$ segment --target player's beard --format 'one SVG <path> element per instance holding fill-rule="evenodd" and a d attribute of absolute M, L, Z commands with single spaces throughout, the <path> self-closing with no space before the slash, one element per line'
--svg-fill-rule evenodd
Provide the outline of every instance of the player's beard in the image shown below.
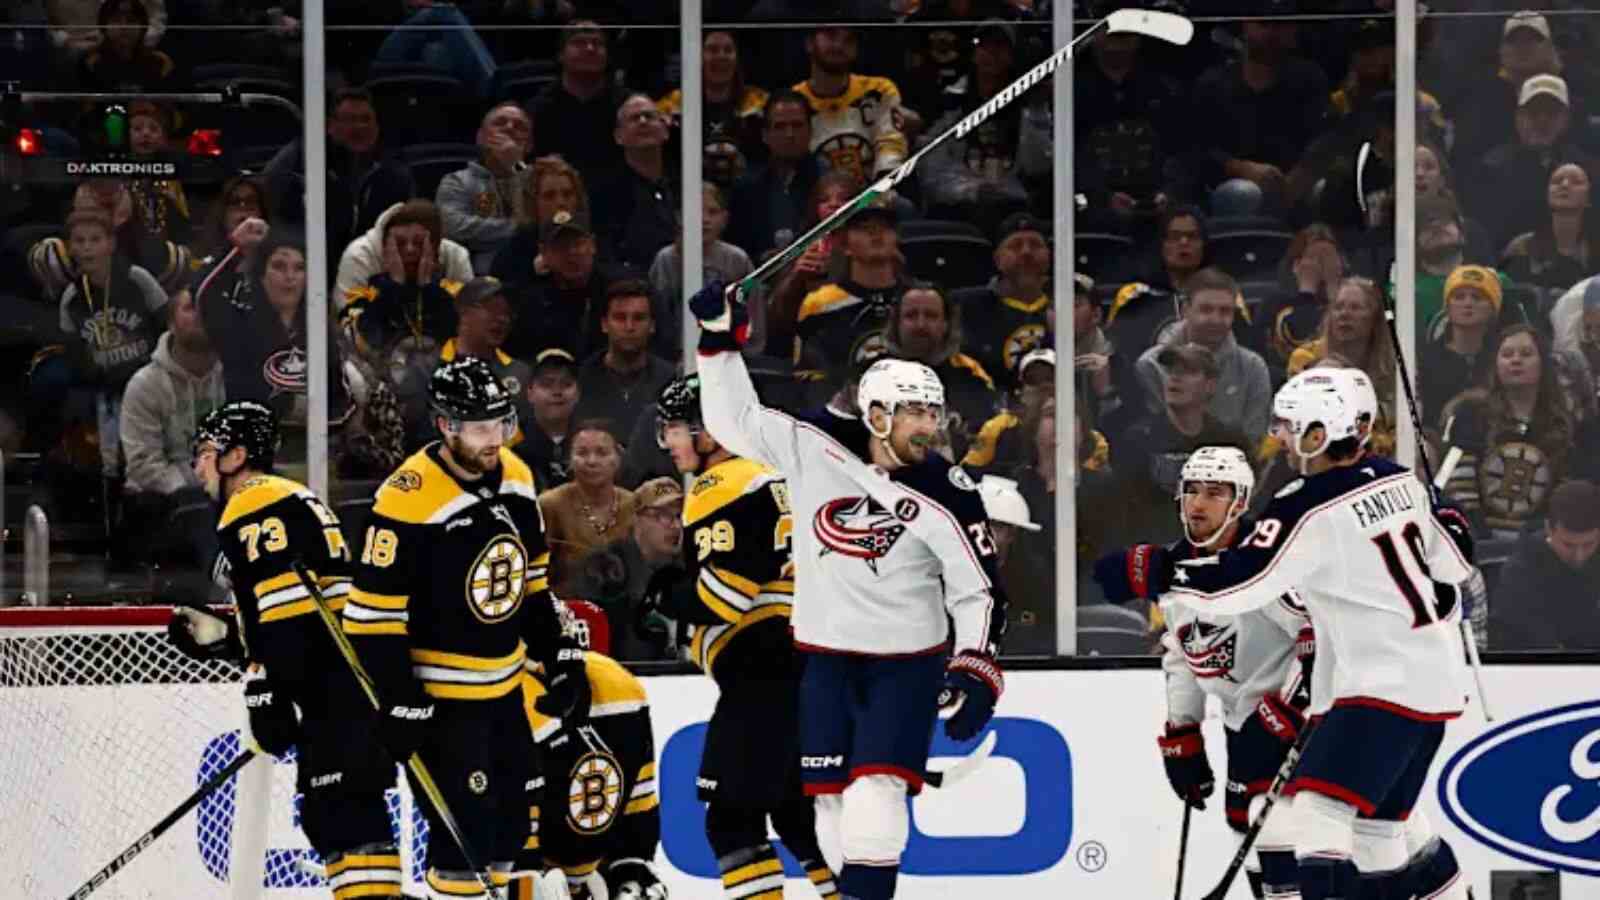
<path fill-rule="evenodd" d="M 462 469 L 472 475 L 482 475 L 499 468 L 499 453 L 501 445 L 498 443 L 473 446 L 459 436 L 447 436 L 444 441 L 453 461 Z"/>
<path fill-rule="evenodd" d="M 905 435 L 901 436 L 891 435 L 888 443 L 895 457 L 905 464 L 919 463 L 925 459 L 931 448 L 933 440 L 933 435 Z"/>

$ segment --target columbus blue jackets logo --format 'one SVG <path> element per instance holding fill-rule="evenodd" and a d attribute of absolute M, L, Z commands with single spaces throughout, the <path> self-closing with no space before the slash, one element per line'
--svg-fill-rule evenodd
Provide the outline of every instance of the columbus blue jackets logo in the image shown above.
<path fill-rule="evenodd" d="M 874 575 L 878 573 L 877 560 L 887 555 L 907 529 L 894 514 L 869 497 L 848 497 L 832 500 L 820 507 L 814 517 L 813 528 L 823 547 L 820 554 L 837 553 L 863 560 Z"/>
<path fill-rule="evenodd" d="M 1183 625 L 1177 629 L 1177 637 L 1191 672 L 1198 678 L 1230 678 L 1236 657 L 1237 631 L 1232 625 L 1223 625 L 1194 621 Z"/>
<path fill-rule="evenodd" d="M 283 393 L 303 394 L 306 392 L 308 363 L 306 353 L 298 347 L 291 346 L 272 353 L 263 363 L 262 372 L 263 380 L 271 387 L 273 397 Z"/>

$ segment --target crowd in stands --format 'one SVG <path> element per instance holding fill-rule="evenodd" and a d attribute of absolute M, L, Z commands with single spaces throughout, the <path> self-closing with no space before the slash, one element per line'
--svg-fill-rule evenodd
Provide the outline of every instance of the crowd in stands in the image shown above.
<path fill-rule="evenodd" d="M 193 423 L 225 399 L 258 398 L 276 407 L 291 438 L 280 458 L 304 473 L 309 367 L 326 365 L 335 503 L 358 500 L 433 433 L 424 387 L 434 366 L 463 354 L 487 359 L 519 402 L 514 450 L 534 468 L 555 550 L 551 582 L 606 609 L 625 659 L 671 658 L 666 632 L 632 624 L 642 586 L 681 544 L 682 487 L 657 440 L 653 401 L 687 354 L 681 221 L 682 66 L 701 66 L 705 281 L 736 281 L 1002 88 L 1051 49 L 1049 0 L 707 1 L 701 59 L 676 58 L 676 4 L 565 0 L 329 0 L 325 124 L 327 211 L 325 234 L 306 234 L 304 135 L 255 116 L 139 97 L 224 84 L 300 98 L 300 13 L 295 0 L 260 9 L 202 0 L 34 0 L 0 16 L 18 34 L 11 74 L 30 89 L 121 91 L 116 129 L 100 104 L 29 104 L 29 127 L 51 154 L 184 161 L 206 128 L 221 131 L 219 178 L 105 178 L 20 185 L 3 200 L 2 293 L 18 324 L 4 331 L 0 450 L 38 454 L 50 501 L 63 515 L 102 518 L 121 563 L 194 563 L 210 554 L 206 503 L 187 464 Z M 1180 538 L 1173 498 L 1186 456 L 1201 444 L 1237 444 L 1258 463 L 1257 506 L 1296 476 L 1270 434 L 1272 393 L 1288 376 L 1319 365 L 1364 369 L 1383 398 L 1371 451 L 1396 452 L 1398 373 L 1385 310 L 1395 289 L 1395 30 L 1386 2 L 1192 1 L 1189 14 L 1228 17 L 1182 49 L 1101 32 L 1076 60 L 1073 101 L 1076 267 L 1072 320 L 1076 465 L 1059 484 L 1053 250 L 1053 111 L 1048 90 L 1034 91 L 926 158 L 909 181 L 809 248 L 752 296 L 747 363 L 769 404 L 855 415 L 853 378 L 887 353 L 933 366 L 949 398 L 942 451 L 997 486 L 1013 606 L 1007 652 L 1049 654 L 1056 648 L 1057 585 L 1075 584 L 1081 620 L 1118 625 L 1079 633 L 1088 652 L 1150 652 L 1158 617 L 1109 615 L 1083 565 L 1120 542 Z M 1417 119 L 1416 346 L 1407 348 L 1431 459 L 1463 451 L 1445 489 L 1476 526 L 1489 590 L 1476 611 L 1489 650 L 1600 649 L 1600 222 L 1593 181 L 1600 173 L 1600 15 L 1551 15 L 1445 0 L 1422 25 Z M 330 320 L 307 318 L 307 241 L 323 242 L 329 259 Z M 1077 498 L 1076 573 L 1055 572 L 1057 487 Z M 309 358 L 308 334 L 328 333 L 327 358 Z"/>

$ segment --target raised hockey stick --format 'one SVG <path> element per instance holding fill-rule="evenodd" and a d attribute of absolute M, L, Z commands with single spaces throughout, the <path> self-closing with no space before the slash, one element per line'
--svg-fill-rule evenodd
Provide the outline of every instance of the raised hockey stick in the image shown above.
<path fill-rule="evenodd" d="M 490 898 L 503 900 L 505 894 L 491 883 L 484 868 L 468 843 L 464 832 L 419 754 L 413 752 L 405 763 L 413 777 L 447 829 L 469 867 Z M 319 587 L 302 561 L 297 559 L 291 563 L 294 571 L 316 606 L 319 616 L 365 695 L 375 710 L 383 710 L 374 682 L 358 657 Z"/>
<path fill-rule="evenodd" d="M 1265 797 L 1264 804 L 1259 814 L 1246 833 L 1217 886 L 1204 896 L 1203 900 L 1225 900 L 1230 887 L 1245 863 L 1262 828 L 1298 763 L 1302 753 L 1316 727 L 1309 719 L 1301 730 L 1300 735 L 1283 760 Z"/>
<path fill-rule="evenodd" d="M 997 742 L 997 732 L 990 730 L 975 750 L 948 769 L 940 771 L 924 771 L 924 783 L 937 789 L 954 784 L 968 777 L 991 756 Z"/>
<path fill-rule="evenodd" d="M 1180 846 L 1178 858 L 1174 900 L 1182 900 L 1182 888 L 1183 884 L 1187 850 L 1193 806 L 1185 801 L 1183 805 L 1183 812 L 1180 839 Z"/>
<path fill-rule="evenodd" d="M 1482 665 L 1472 623 L 1466 609 L 1463 607 L 1460 626 L 1468 660 L 1472 673 L 1478 701 L 1487 722 L 1493 722 L 1494 718 L 1488 704 L 1482 676 Z M 1433 484 L 1436 489 L 1442 491 L 1463 455 L 1463 451 L 1458 447 L 1451 447 L 1444 458 Z M 1473 576 L 1481 580 L 1481 572 Z"/>
<path fill-rule="evenodd" d="M 1194 24 L 1186 18 L 1176 14 L 1144 9 L 1117 9 L 1002 89 L 989 100 L 935 137 L 904 162 L 872 183 L 849 202 L 799 236 L 786 247 L 729 287 L 729 300 L 737 302 L 802 254 L 815 242 L 840 227 L 853 215 L 909 177 L 922 158 L 947 141 L 965 136 L 1046 78 L 1062 65 L 1072 59 L 1076 47 L 1103 28 L 1114 33 L 1136 33 L 1180 45 L 1187 44 L 1193 36 Z"/>
<path fill-rule="evenodd" d="M 257 757 L 257 752 L 252 749 L 245 749 L 226 766 L 200 786 L 192 794 L 135 841 L 125 850 L 101 869 L 69 896 L 68 900 L 77 900 L 87 897 L 99 888 L 206 798 L 221 788 L 236 774 Z"/>

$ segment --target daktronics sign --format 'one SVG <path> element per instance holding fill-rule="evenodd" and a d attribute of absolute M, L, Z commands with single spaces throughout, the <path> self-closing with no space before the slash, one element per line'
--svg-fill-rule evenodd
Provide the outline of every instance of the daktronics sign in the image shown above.
<path fill-rule="evenodd" d="M 949 799 L 930 786 L 912 805 L 912 833 L 901 871 L 907 875 L 948 876 L 1013 876 L 1033 874 L 1054 867 L 1068 851 L 1072 835 L 1072 758 L 1066 740 L 1054 726 L 1040 720 L 1001 716 L 991 723 L 998 739 L 992 757 L 963 783 L 942 790 L 954 791 L 971 786 L 984 793 L 986 806 L 1013 831 L 997 834 L 975 829 L 973 833 L 950 833 L 953 818 L 982 823 L 971 809 L 932 811 L 933 806 Z M 696 779 L 707 726 L 703 722 L 685 726 L 670 736 L 659 758 L 663 850 L 671 864 L 688 875 L 711 879 L 718 878 L 717 864 L 705 837 L 705 805 L 697 799 Z M 957 746 L 939 730 L 932 745 L 934 757 L 963 757 L 978 743 L 977 739 Z M 791 854 L 781 851 L 789 877 L 805 878 Z M 939 819 L 939 828 L 920 828 L 922 818 Z"/>
<path fill-rule="evenodd" d="M 164 162 L 67 160 L 62 163 L 65 173 L 70 176 L 101 177 L 171 178 L 177 177 L 179 170 L 178 164 L 171 162 Z"/>

